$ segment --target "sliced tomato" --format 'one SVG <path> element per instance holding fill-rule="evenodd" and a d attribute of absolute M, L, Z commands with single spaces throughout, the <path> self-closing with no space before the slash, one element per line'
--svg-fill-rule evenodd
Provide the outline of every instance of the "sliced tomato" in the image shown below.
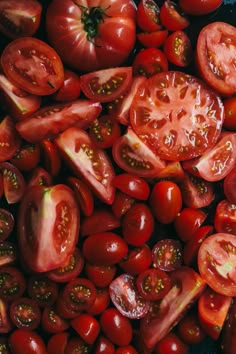
<path fill-rule="evenodd" d="M 15 166 L 21 171 L 29 171 L 35 168 L 39 164 L 40 158 L 40 148 L 38 144 L 34 144 L 26 143 L 23 142 L 19 149 L 17 151 L 10 160 L 10 164 L 11 163 Z"/>
<path fill-rule="evenodd" d="M 168 238 L 166 238 L 157 242 L 152 248 L 152 261 L 153 267 L 169 272 L 170 271 L 175 271 L 181 266 L 182 262 L 183 254 L 182 247 L 181 243 L 177 240 Z"/>
<path fill-rule="evenodd" d="M 26 185 L 25 179 L 23 175 L 16 166 L 8 162 L 4 162 L 0 163 L 0 174 L 2 174 L 3 180 L 3 190 L 5 198 L 9 205 L 10 204 L 14 204 L 20 201 L 24 194 L 25 193 Z"/>
<path fill-rule="evenodd" d="M 27 188 L 26 192 L 19 208 L 18 227 L 18 239 L 21 256 L 30 269 L 39 272 L 45 272 L 62 266 L 68 258 L 73 252 L 78 239 L 79 229 L 79 210 L 75 198 L 71 189 L 65 185 L 61 184 L 51 186 L 34 186 Z"/>
<path fill-rule="evenodd" d="M 137 38 L 144 48 L 157 48 L 161 47 L 164 43 L 168 35 L 168 31 L 164 29 L 163 30 L 159 30 L 154 32 L 141 32 L 137 34 Z"/>
<path fill-rule="evenodd" d="M 109 102 L 114 100 L 123 94 L 129 89 L 132 82 L 132 67 L 115 67 L 91 72 L 80 76 L 80 81 L 81 89 L 83 92 L 89 99 L 101 102 Z"/>
<path fill-rule="evenodd" d="M 87 216 L 82 220 L 81 225 L 81 236 L 87 236 L 96 233 L 100 233 L 112 230 L 119 228 L 121 224 L 120 219 L 115 216 L 111 210 L 106 208 L 100 207 L 99 209 L 95 209 L 91 215 Z M 101 222 L 102 219 L 102 224 Z"/>
<path fill-rule="evenodd" d="M 59 89 L 59 90 L 55 92 L 52 96 L 52 97 L 55 101 L 62 102 L 67 102 L 78 99 L 78 96 L 79 98 L 81 92 L 80 81 L 78 74 L 75 72 L 66 68 L 64 70 L 64 81 L 62 85 Z"/>
<path fill-rule="evenodd" d="M 0 241 L 3 241 L 8 238 L 11 233 L 13 230 L 15 222 L 15 219 L 13 215 L 9 210 L 2 208 L 0 208 Z"/>
<path fill-rule="evenodd" d="M 82 177 L 89 185 L 98 197 L 104 202 L 108 204 L 112 204 L 115 194 L 115 189 L 112 183 L 113 178 L 115 174 L 113 167 L 109 158 L 105 151 L 96 147 L 91 140 L 87 132 L 76 127 L 71 127 L 59 135 L 55 140 L 57 146 L 67 164 L 72 168 L 75 173 L 76 177 Z"/>
<path fill-rule="evenodd" d="M 75 125 L 79 128 L 83 129 L 87 129 L 92 122 L 98 117 L 102 109 L 100 103 L 83 99 L 79 99 L 75 101 L 66 103 L 58 103 L 44 107 L 39 110 L 29 117 L 17 123 L 16 128 L 20 135 L 26 140 L 32 143 L 36 143 L 41 141 L 44 139 L 48 139 L 53 138 L 68 128 Z"/>
<path fill-rule="evenodd" d="M 135 76 L 142 75 L 148 77 L 150 77 L 158 73 L 169 70 L 168 69 L 168 63 L 167 58 L 163 51 L 157 48 L 150 48 L 144 49 L 137 53 L 134 59 L 133 64 L 133 68 L 134 74 Z"/>
<path fill-rule="evenodd" d="M 114 200 L 112 204 L 112 210 L 114 214 L 117 218 L 121 218 L 131 207 L 135 202 L 135 199 L 124 193 L 118 190 L 116 190 L 116 192 Z"/>
<path fill-rule="evenodd" d="M 187 17 L 179 6 L 173 1 L 166 0 L 163 4 L 160 9 L 160 20 L 163 26 L 167 28 L 168 30 L 173 31 L 182 30 L 186 28 L 190 23 Z"/>
<path fill-rule="evenodd" d="M 120 126 L 117 120 L 113 117 L 109 115 L 103 115 L 91 123 L 90 127 L 89 134 L 95 145 L 100 148 L 104 149 L 111 148 L 116 139 L 121 135 L 121 131 Z"/>
<path fill-rule="evenodd" d="M 188 14 L 197 16 L 202 15 L 208 14 L 216 10 L 223 2 L 223 0 L 207 0 L 203 2 L 198 0 L 194 0 L 190 2 L 189 0 L 179 0 L 179 4 L 182 9 Z"/>
<path fill-rule="evenodd" d="M 5 241 L 1 241 L 0 244 L 0 266 L 5 266 L 10 265 L 15 262 L 18 258 L 18 253 L 17 246 L 12 242 Z"/>
<path fill-rule="evenodd" d="M 25 277 L 22 272 L 16 268 L 12 266 L 1 267 L 0 270 L 0 299 L 9 303 L 22 296 L 25 291 L 26 287 L 26 282 Z"/>
<path fill-rule="evenodd" d="M 123 258 L 119 264 L 123 271 L 134 276 L 139 274 L 147 269 L 151 266 L 152 262 L 152 253 L 150 247 L 146 244 L 144 244 L 139 247 L 136 247 L 129 250 L 128 254 Z"/>
<path fill-rule="evenodd" d="M 49 279 L 46 275 L 36 274 L 35 275 L 31 275 L 28 280 L 27 289 L 30 298 L 32 298 L 40 307 L 51 306 L 55 303 L 58 295 L 58 284 Z"/>
<path fill-rule="evenodd" d="M 236 182 L 236 167 L 234 167 L 227 175 L 224 179 L 223 182 L 223 186 L 224 194 L 227 200 L 231 203 L 236 204 L 236 190 L 235 186 Z"/>
<path fill-rule="evenodd" d="M 198 71 L 203 78 L 211 87 L 224 96 L 228 96 L 234 94 L 236 91 L 236 70 L 234 62 L 236 50 L 236 28 L 233 26 L 224 22 L 214 22 L 205 26 L 200 32 L 198 36 L 196 48 L 196 60 Z"/>
<path fill-rule="evenodd" d="M 60 157 L 59 152 L 56 146 L 51 140 L 45 139 L 40 142 L 42 163 L 45 167 L 45 169 L 51 174 L 49 175 L 55 176 L 59 173 L 61 166 L 61 161 Z"/>
<path fill-rule="evenodd" d="M 17 327 L 23 329 L 32 330 L 36 329 L 39 325 L 41 320 L 41 312 L 39 307 L 36 301 L 30 298 L 26 297 L 20 297 L 11 302 L 10 307 L 10 317 L 13 324 Z"/>
<path fill-rule="evenodd" d="M 162 28 L 162 26 L 160 20 L 160 9 L 156 2 L 153 0 L 141 0 L 138 5 L 137 10 L 137 18 L 136 20 L 138 25 L 140 29 L 146 32 L 151 32 L 156 31 Z"/>
<path fill-rule="evenodd" d="M 43 329 L 46 333 L 58 333 L 64 331 L 69 328 L 69 322 L 66 320 L 62 318 L 54 311 L 52 307 L 45 307 L 42 312 L 41 324 Z"/>
<path fill-rule="evenodd" d="M 10 42 L 4 49 L 1 56 L 1 62 L 2 68 L 6 76 L 17 86 L 28 93 L 38 95 L 49 95 L 58 90 L 63 83 L 64 77 L 64 71 L 62 62 L 56 51 L 50 46 L 43 41 L 33 37 L 25 37 L 16 39 Z"/>
<path fill-rule="evenodd" d="M 192 45 L 190 39 L 187 34 L 183 31 L 181 29 L 170 34 L 165 41 L 164 45 L 163 50 L 169 62 L 175 65 L 180 67 L 184 67 L 188 66 L 191 62 L 193 58 L 193 52 Z"/>
<path fill-rule="evenodd" d="M 15 154 L 19 148 L 21 144 L 21 139 L 16 130 L 15 127 L 14 123 L 12 119 L 9 115 L 6 115 L 0 122 L 0 162 L 3 162 L 8 160 L 13 157 L 14 153 Z"/>
<path fill-rule="evenodd" d="M 232 203 L 225 199 L 223 199 L 217 204 L 214 217 L 214 227 L 217 232 L 224 233 L 224 232 L 236 235 L 236 205 Z"/>
<path fill-rule="evenodd" d="M 146 80 L 141 86 L 136 94 L 130 109 L 130 122 L 134 131 L 150 148 L 159 158 L 176 161 L 186 160 L 201 155 L 215 144 L 220 134 L 224 116 L 223 104 L 220 98 L 204 84 L 195 77 L 180 72 L 172 71 L 158 73 Z"/>
<path fill-rule="evenodd" d="M 198 268 L 202 277 L 211 288 L 218 293 L 223 295 L 230 296 L 235 296 L 236 292 L 235 270 L 236 254 L 236 239 L 234 235 L 227 233 L 215 233 L 206 238 L 201 245 L 199 249 L 198 256 Z"/>
<path fill-rule="evenodd" d="M 114 160 L 120 168 L 129 173 L 131 173 L 140 177 L 150 177 L 148 178 L 156 177 L 161 170 L 165 167 L 165 161 L 161 160 L 157 155 L 153 153 L 151 149 L 136 135 L 131 127 L 129 127 L 124 135 L 123 135 L 113 144 L 112 153 Z"/>

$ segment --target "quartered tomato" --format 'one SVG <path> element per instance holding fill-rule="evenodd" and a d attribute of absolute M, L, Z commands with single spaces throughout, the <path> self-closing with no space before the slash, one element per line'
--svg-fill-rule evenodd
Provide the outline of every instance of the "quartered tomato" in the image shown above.
<path fill-rule="evenodd" d="M 157 48 L 149 48 L 141 50 L 137 53 L 134 59 L 133 64 L 133 68 L 134 74 L 135 76 L 142 75 L 148 77 L 152 76 L 155 74 L 168 70 L 168 63 L 167 58 L 163 51 Z"/>
<path fill-rule="evenodd" d="M 13 119 L 8 115 L 7 114 L 0 122 L 0 162 L 3 162 L 8 160 L 13 157 L 13 156 L 17 151 L 19 148 L 21 144 L 21 139 L 17 131 L 16 131 Z"/>
<path fill-rule="evenodd" d="M 136 94 L 130 109 L 130 122 L 134 131 L 151 150 L 158 156 L 163 159 L 176 161 L 185 160 L 201 155 L 208 149 L 214 145 L 220 134 L 224 116 L 223 104 L 219 97 L 204 84 L 195 77 L 180 72 L 172 71 L 159 73 L 146 80 L 141 86 Z"/>
<path fill-rule="evenodd" d="M 38 144 L 23 143 L 17 151 L 10 160 L 11 163 L 15 166 L 21 171 L 29 171 L 35 168 L 39 164 L 40 158 L 40 148 Z"/>
<path fill-rule="evenodd" d="M 162 25 L 160 21 L 160 9 L 156 2 L 153 0 L 141 0 L 138 5 L 137 12 L 137 18 L 136 20 L 138 25 L 140 29 L 146 32 L 151 32 L 156 31 L 162 28 Z"/>
<path fill-rule="evenodd" d="M 176 31 L 185 29 L 190 23 L 187 17 L 182 10 L 174 1 L 165 0 L 163 4 L 160 9 L 160 18 L 162 25 L 166 28 L 171 31 Z"/>
<path fill-rule="evenodd" d="M 49 95 L 58 90 L 63 83 L 64 77 L 64 69 L 60 57 L 54 49 L 45 42 L 33 37 L 26 37 L 12 40 L 4 49 L 1 56 L 1 65 L 5 74 L 15 85 L 29 93 L 41 96 L 42 95 Z"/>

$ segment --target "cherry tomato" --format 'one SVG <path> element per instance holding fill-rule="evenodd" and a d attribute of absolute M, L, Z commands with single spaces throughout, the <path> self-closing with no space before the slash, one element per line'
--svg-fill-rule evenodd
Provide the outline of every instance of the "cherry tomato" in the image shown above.
<path fill-rule="evenodd" d="M 229 233 L 233 235 L 236 235 L 236 209 L 235 204 L 231 203 L 228 200 L 224 199 L 217 204 L 214 217 L 214 227 L 217 232 Z"/>
<path fill-rule="evenodd" d="M 191 62 L 193 58 L 193 51 L 190 39 L 186 33 L 183 31 L 179 30 L 170 34 L 165 41 L 163 49 L 165 54 L 168 61 L 175 65 L 180 67 L 184 67 L 188 66 Z"/>
<path fill-rule="evenodd" d="M 69 176 L 67 180 L 68 185 L 71 187 L 74 192 L 77 202 L 80 207 L 82 212 L 85 216 L 89 216 L 93 213 L 94 209 L 94 198 L 91 190 L 85 182 L 78 178 L 71 176 Z"/>
<path fill-rule="evenodd" d="M 121 218 L 131 207 L 135 202 L 135 199 L 124 193 L 118 190 L 116 190 L 116 192 L 114 200 L 112 206 L 112 211 L 117 218 Z"/>
<path fill-rule="evenodd" d="M 164 271 L 172 271 L 177 269 L 180 267 L 182 263 L 182 259 L 183 255 L 181 243 L 177 240 L 168 238 L 169 239 L 164 239 L 159 241 L 155 244 L 154 245 L 152 249 L 152 254 L 153 266 Z"/>
<path fill-rule="evenodd" d="M 100 332 L 100 325 L 97 319 L 93 316 L 89 314 L 83 313 L 77 317 L 70 322 L 72 327 L 85 342 L 90 345 L 94 343 L 98 336 Z"/>
<path fill-rule="evenodd" d="M 100 233 L 115 229 L 119 227 L 120 225 L 120 219 L 119 219 L 113 214 L 111 210 L 104 208 L 100 208 L 102 209 L 98 209 L 94 210 L 92 214 L 84 218 L 81 224 L 81 235 L 84 236 L 90 235 L 96 233 Z M 103 220 L 102 224 L 100 221 Z"/>
<path fill-rule="evenodd" d="M 6 267 L 1 267 L 0 270 L 0 297 L 3 301 L 10 302 L 14 301 L 15 299 L 20 298 L 23 294 L 26 288 L 26 282 L 25 277 L 21 271 L 14 267 L 10 266 Z"/>
<path fill-rule="evenodd" d="M 199 16 L 200 15 L 204 15 L 210 13 L 214 11 L 222 4 L 223 0 L 207 0 L 203 2 L 204 1 L 195 0 L 190 2 L 187 0 L 179 0 L 179 4 L 180 6 L 187 14 Z"/>
<path fill-rule="evenodd" d="M 46 348 L 44 343 L 40 336 L 36 333 L 35 332 L 24 329 L 18 329 L 11 333 L 11 334 L 9 338 L 9 344 L 10 348 L 14 354 L 46 354 Z"/>
<path fill-rule="evenodd" d="M 16 245 L 12 242 L 2 241 L 4 242 L 0 242 L 0 266 L 6 266 L 10 265 L 16 261 L 18 257 L 18 250 Z"/>
<path fill-rule="evenodd" d="M 134 347 L 130 345 L 126 345 L 128 346 L 125 346 L 117 348 L 115 354 L 138 354 L 138 353 Z"/>
<path fill-rule="evenodd" d="M 23 143 L 17 151 L 10 160 L 11 163 L 15 166 L 21 171 L 29 171 L 33 169 L 39 164 L 40 158 L 40 148 L 38 144 L 35 144 Z"/>
<path fill-rule="evenodd" d="M 234 185 L 236 184 L 236 167 L 234 167 L 227 175 L 224 179 L 223 182 L 223 186 L 224 194 L 227 200 L 231 203 L 236 204 L 236 197 Z"/>
<path fill-rule="evenodd" d="M 69 335 L 69 333 L 65 332 L 61 332 L 50 337 L 47 344 L 47 353 L 49 354 L 53 354 L 55 353 L 60 354 L 64 354 Z"/>
<path fill-rule="evenodd" d="M 0 241 L 3 241 L 8 238 L 11 233 L 13 230 L 15 222 L 14 217 L 12 213 L 6 209 L 0 208 Z"/>
<path fill-rule="evenodd" d="M 158 48 L 162 47 L 168 35 L 168 31 L 164 29 L 163 30 L 159 30 L 154 32 L 141 32 L 137 34 L 137 38 L 144 48 Z"/>
<path fill-rule="evenodd" d="M 27 285 L 27 290 L 29 295 L 39 306 L 43 307 L 47 306 L 48 307 L 52 306 L 56 301 L 58 294 L 58 286 L 56 283 L 49 279 L 44 275 L 38 274 L 36 274 L 29 277 Z"/>
<path fill-rule="evenodd" d="M 73 336 L 71 337 L 70 337 L 66 345 L 65 352 L 63 353 L 67 354 L 71 354 L 76 353 L 81 354 L 85 353 L 89 351 L 89 345 L 85 343 L 82 339 L 77 336 Z"/>
<path fill-rule="evenodd" d="M 236 129 L 236 97 L 232 97 L 228 98 L 223 101 L 225 114 L 225 118 L 223 123 L 223 127 L 227 130 L 231 130 L 235 131 Z"/>
<path fill-rule="evenodd" d="M 59 89 L 59 90 L 55 92 L 52 96 L 54 100 L 61 102 L 67 102 L 75 100 L 80 96 L 81 90 L 80 81 L 79 77 L 74 71 L 70 70 L 66 67 L 64 70 L 64 81 L 62 85 Z"/>
<path fill-rule="evenodd" d="M 110 303 L 110 298 L 108 288 L 97 288 L 96 297 L 94 302 L 90 307 L 88 310 L 88 313 L 94 316 L 99 315 L 106 309 L 109 307 Z"/>
<path fill-rule="evenodd" d="M 97 147 L 104 149 L 111 148 L 116 139 L 121 135 L 121 132 L 120 127 L 116 119 L 111 116 L 107 115 L 103 115 L 97 119 L 92 123 L 90 127 L 89 134 L 91 138 Z"/>
<path fill-rule="evenodd" d="M 8 115 L 7 114 L 0 122 L 0 142 L 1 140 L 0 149 L 0 162 L 3 162 L 8 160 L 12 158 L 19 148 L 21 144 L 21 140 L 15 128 L 15 126 L 12 118 Z"/>
<path fill-rule="evenodd" d="M 144 271 L 150 267 L 152 262 L 152 253 L 150 247 L 146 244 L 145 243 L 139 247 L 131 248 L 125 258 L 123 258 L 121 262 L 119 264 L 123 271 L 131 275 L 137 275 Z"/>
<path fill-rule="evenodd" d="M 150 188 L 148 184 L 144 179 L 128 173 L 124 173 L 122 174 L 116 175 L 113 180 L 113 185 L 124 193 L 136 199 L 141 200 L 147 200 L 149 196 L 150 190 Z"/>
<path fill-rule="evenodd" d="M 176 3 L 172 1 L 166 0 L 163 4 L 160 9 L 160 20 L 163 26 L 169 30 L 172 31 L 176 31 L 185 29 L 190 23 L 187 17 Z"/>
<path fill-rule="evenodd" d="M 137 10 L 137 16 L 136 20 L 138 25 L 140 29 L 146 32 L 152 32 L 161 29 L 160 16 L 160 9 L 156 2 L 153 0 L 141 0 L 138 5 Z"/>
<path fill-rule="evenodd" d="M 10 316 L 11 320 L 16 327 L 23 329 L 31 330 L 35 330 L 39 325 L 41 320 L 41 312 L 39 307 L 36 301 L 27 297 L 20 297 L 13 301 L 10 306 Z"/>
<path fill-rule="evenodd" d="M 188 313 L 180 320 L 177 326 L 177 332 L 179 337 L 186 343 L 190 345 L 192 345 L 200 343 L 204 340 L 206 336 L 205 332 L 201 326 L 197 313 L 193 312 Z M 197 303 L 199 304 L 200 299 Z"/>
<path fill-rule="evenodd" d="M 103 288 L 108 287 L 115 275 L 117 270 L 115 265 L 111 266 L 99 266 L 86 262 L 85 268 L 85 272 L 88 278 L 92 281 L 95 286 Z"/>
<path fill-rule="evenodd" d="M 188 347 L 175 333 L 171 332 L 170 332 L 163 338 L 158 342 L 155 348 L 154 353 L 157 354 L 167 354 L 165 353 L 172 354 L 187 354 L 188 352 Z"/>
<path fill-rule="evenodd" d="M 51 334 L 63 332 L 69 328 L 69 322 L 65 319 L 64 319 L 51 307 L 46 307 L 42 310 L 41 325 L 42 327 L 45 332 Z"/>
<path fill-rule="evenodd" d="M 142 75 L 149 78 L 150 77 L 158 73 L 169 70 L 168 69 L 168 63 L 167 58 L 163 51 L 157 48 L 150 48 L 144 49 L 138 52 L 135 57 L 133 63 L 133 71 L 135 76 Z"/>
<path fill-rule="evenodd" d="M 0 173 L 2 174 L 3 180 L 3 190 L 5 198 L 8 204 L 14 204 L 20 201 L 22 198 L 25 192 L 26 186 L 25 179 L 23 175 L 16 166 L 8 162 L 3 162 L 1 163 L 0 164 Z"/>
<path fill-rule="evenodd" d="M 107 338 L 105 336 L 101 335 L 98 339 L 95 348 L 95 354 L 115 354 L 115 347 L 113 343 Z"/>

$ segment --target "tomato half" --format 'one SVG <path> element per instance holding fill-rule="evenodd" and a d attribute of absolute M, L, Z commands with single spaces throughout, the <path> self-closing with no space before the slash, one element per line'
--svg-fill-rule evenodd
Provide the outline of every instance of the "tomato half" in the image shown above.
<path fill-rule="evenodd" d="M 16 327 L 29 330 L 33 330 L 37 328 L 39 326 L 41 318 L 41 312 L 39 307 L 36 301 L 30 298 L 26 297 L 22 297 L 15 299 L 10 305 L 10 317 L 13 323 Z"/>
<path fill-rule="evenodd" d="M 133 71 L 135 76 L 142 75 L 148 77 L 152 76 L 158 73 L 169 70 L 168 69 L 168 63 L 166 55 L 165 55 L 161 49 L 151 47 L 151 48 L 144 49 L 138 52 L 135 57 L 133 61 Z"/>
<path fill-rule="evenodd" d="M 178 5 L 173 1 L 166 0 L 163 4 L 160 9 L 160 18 L 162 25 L 166 28 L 171 31 L 176 31 L 185 29 L 190 23 L 186 15 Z"/>
<path fill-rule="evenodd" d="M 13 157 L 13 156 L 17 151 L 19 148 L 21 144 L 21 139 L 17 131 L 16 131 L 13 119 L 8 115 L 7 114 L 0 122 L 0 143 L 1 141 L 0 148 L 0 162 L 3 162 L 8 160 Z"/>
<path fill-rule="evenodd" d="M 11 233 L 13 230 L 15 219 L 12 213 L 6 209 L 2 208 L 0 208 L 0 241 L 3 241 L 8 238 Z"/>
<path fill-rule="evenodd" d="M 140 29 L 146 32 L 151 32 L 156 31 L 162 28 L 162 26 L 160 20 L 160 9 L 156 2 L 152 0 L 141 0 L 138 5 L 137 10 L 137 23 Z"/>
<path fill-rule="evenodd" d="M 192 45 L 190 39 L 184 31 L 180 30 L 174 32 L 169 35 L 165 41 L 163 50 L 169 62 L 170 62 L 175 65 L 180 67 L 184 67 L 188 66 L 191 62 L 193 58 L 193 52 Z"/>
<path fill-rule="evenodd" d="M 182 262 L 182 247 L 181 243 L 177 240 L 169 238 L 165 238 L 157 242 L 152 248 L 152 262 L 154 267 L 168 272 L 171 271 L 175 271 L 181 266 Z"/>
<path fill-rule="evenodd" d="M 172 71 L 159 73 L 153 76 L 148 79 L 142 84 L 134 98 L 133 102 L 130 109 L 130 122 L 134 131 L 150 148 L 158 156 L 163 159 L 177 161 L 189 159 L 200 155 L 213 146 L 220 134 L 224 116 L 223 104 L 219 97 L 204 84 L 195 77 L 180 72 Z"/>
<path fill-rule="evenodd" d="M 25 179 L 23 175 L 18 169 L 17 167 L 12 164 L 8 162 L 4 162 L 0 163 L 0 174 L 2 174 L 3 182 L 3 190 L 5 198 L 9 205 L 10 204 L 14 204 L 20 201 L 24 193 L 26 188 L 26 184 Z"/>
<path fill-rule="evenodd" d="M 236 205 L 232 203 L 225 199 L 222 199 L 216 206 L 214 218 L 214 227 L 216 231 L 216 232 L 220 233 L 224 233 L 224 232 L 236 235 Z"/>

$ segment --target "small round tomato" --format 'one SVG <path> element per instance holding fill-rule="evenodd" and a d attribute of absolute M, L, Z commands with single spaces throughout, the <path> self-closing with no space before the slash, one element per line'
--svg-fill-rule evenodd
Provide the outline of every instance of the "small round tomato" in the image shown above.
<path fill-rule="evenodd" d="M 18 250 L 16 244 L 12 242 L 2 241 L 0 243 L 0 266 L 6 266 L 10 265 L 16 261 L 18 257 Z"/>
<path fill-rule="evenodd" d="M 64 319 L 51 307 L 45 307 L 42 312 L 41 323 L 42 329 L 47 333 L 53 334 L 55 333 L 59 333 L 68 329 L 69 327 L 69 322 L 65 319 Z"/>
<path fill-rule="evenodd" d="M 159 241 L 153 246 L 152 250 L 152 254 L 153 266 L 164 271 L 173 271 L 180 267 L 182 263 L 182 259 L 183 255 L 181 243 L 177 240 L 168 238 L 170 239 L 164 239 Z"/>
<path fill-rule="evenodd" d="M 125 346 L 117 348 L 115 354 L 138 354 L 138 353 L 134 347 L 130 345 L 126 345 L 128 346 Z"/>
<path fill-rule="evenodd" d="M 185 29 L 190 23 L 186 16 L 181 9 L 176 3 L 172 1 L 166 0 L 163 4 L 160 9 L 160 20 L 162 25 L 166 28 L 171 31 L 176 31 Z"/>
<path fill-rule="evenodd" d="M 120 219 L 116 217 L 110 209 L 106 208 L 102 208 L 92 211 L 94 212 L 90 215 L 83 218 L 81 225 L 81 236 L 86 236 L 97 233 L 100 233 L 116 229 L 121 226 L 120 225 Z M 102 224 L 101 222 L 102 219 Z"/>
<path fill-rule="evenodd" d="M 1 140 L 0 149 L 0 162 L 3 162 L 8 160 L 11 159 L 20 147 L 21 143 L 21 139 L 18 134 L 15 128 L 15 125 L 12 118 L 8 115 L 6 116 L 0 120 L 0 142 Z"/>
<path fill-rule="evenodd" d="M 154 75 L 155 74 L 168 70 L 168 62 L 166 56 L 163 52 L 163 51 L 157 48 L 147 48 L 138 52 L 135 57 L 133 61 L 133 72 L 135 76 L 142 75 L 146 77 L 150 77 Z"/>
<path fill-rule="evenodd" d="M 186 343 L 179 338 L 175 333 L 171 332 L 159 341 L 155 347 L 154 352 L 156 354 L 187 354 L 189 349 Z"/>
<path fill-rule="evenodd" d="M 49 95 L 58 90 L 63 83 L 64 77 L 64 71 L 62 62 L 59 56 L 55 50 L 45 42 L 33 37 L 26 37 L 12 40 L 4 49 L 1 56 L 1 65 L 5 74 L 15 85 L 31 94 L 40 95 Z"/>
<path fill-rule="evenodd" d="M 46 354 L 46 348 L 44 343 L 42 339 L 38 334 L 33 331 L 31 331 L 24 329 L 18 329 L 14 331 L 10 334 L 9 340 L 9 344 L 10 348 L 14 354 Z"/>
<path fill-rule="evenodd" d="M 86 262 L 85 267 L 85 272 L 88 278 L 88 279 L 92 281 L 94 285 L 101 288 L 109 286 L 115 275 L 117 269 L 115 265 L 109 266 L 100 266 L 92 264 L 88 262 Z"/>
<path fill-rule="evenodd" d="M 102 116 L 95 120 L 90 126 L 89 134 L 92 140 L 95 144 L 98 147 L 104 149 L 111 148 L 114 142 L 121 134 L 120 125 L 119 125 L 117 120 L 111 116 L 107 115 L 102 115 Z"/>
<path fill-rule="evenodd" d="M 181 191 L 179 187 L 175 182 L 162 180 L 156 183 L 152 189 L 149 201 L 152 211 L 154 215 L 158 221 L 164 224 L 169 224 L 173 222 L 177 215 L 180 211 L 182 207 L 182 198 Z"/>
<path fill-rule="evenodd" d="M 161 48 L 164 43 L 168 35 L 168 31 L 164 29 L 163 30 L 159 30 L 154 32 L 141 32 L 137 34 L 137 38 L 144 48 Z"/>
<path fill-rule="evenodd" d="M 235 131 L 236 129 L 236 97 L 229 97 L 231 98 L 227 98 L 223 101 L 225 114 L 225 118 L 223 123 L 223 127 L 227 130 L 231 130 Z"/>
<path fill-rule="evenodd" d="M 40 149 L 38 144 L 32 144 L 26 143 L 21 145 L 21 146 L 9 161 L 21 171 L 29 171 L 33 169 L 39 164 L 40 158 Z"/>
<path fill-rule="evenodd" d="M 72 176 L 71 176 L 67 178 L 67 183 L 72 189 L 74 191 L 75 197 L 80 207 L 82 212 L 85 216 L 89 216 L 93 213 L 94 207 L 94 198 L 93 194 L 91 190 L 86 183 L 79 178 Z"/>
<path fill-rule="evenodd" d="M 6 209 L 0 208 L 0 241 L 3 241 L 9 237 L 12 232 L 14 227 L 15 221 L 14 217 L 12 213 Z"/>
<path fill-rule="evenodd" d="M 66 345 L 68 341 L 69 333 L 67 332 L 62 332 L 51 336 L 48 341 L 47 344 L 47 353 L 50 354 L 56 354 L 54 353 L 60 354 L 64 354 L 65 352 Z"/>
<path fill-rule="evenodd" d="M 13 301 L 10 306 L 10 316 L 11 320 L 16 327 L 23 329 L 32 330 L 36 329 L 39 325 L 41 320 L 41 312 L 39 307 L 36 301 L 32 299 L 24 297 L 20 297 Z"/>
<path fill-rule="evenodd" d="M 192 345 L 200 343 L 204 340 L 206 336 L 205 332 L 201 326 L 198 316 L 195 312 L 191 311 L 193 312 L 189 313 L 182 318 L 179 322 L 177 326 L 177 332 L 179 337 L 186 343 L 190 345 Z M 199 305 L 199 300 L 198 303 Z"/>
<path fill-rule="evenodd" d="M 121 314 L 117 309 L 113 308 L 107 308 L 102 314 L 100 318 L 100 322 L 101 328 L 103 332 L 107 337 L 110 340 L 115 344 L 119 346 L 122 346 L 129 345 L 132 339 L 132 326 L 130 320 Z"/>
<path fill-rule="evenodd" d="M 224 194 L 226 198 L 230 203 L 235 204 L 236 204 L 236 190 L 234 186 L 236 185 L 236 167 L 234 167 L 227 175 L 224 179 L 223 182 L 223 186 Z"/>
<path fill-rule="evenodd" d="M 205 220 L 207 216 L 202 210 L 194 208 L 192 208 L 184 207 L 176 217 L 174 221 L 174 226 L 179 238 L 183 241 L 186 242 L 190 240 L 198 229 L 203 223 Z"/>
<path fill-rule="evenodd" d="M 61 161 L 58 149 L 54 143 L 50 140 L 46 139 L 43 139 L 40 143 L 42 164 L 51 176 L 55 176 L 59 173 L 61 166 Z"/>
<path fill-rule="evenodd" d="M 137 275 L 144 271 L 150 267 L 152 262 L 152 252 L 150 248 L 147 244 L 144 244 L 139 247 L 137 247 L 130 249 L 127 255 L 122 260 L 119 264 L 123 271 L 131 275 Z"/>
<path fill-rule="evenodd" d="M 58 284 L 49 279 L 44 275 L 39 274 L 35 274 L 35 275 L 30 276 L 27 283 L 27 290 L 29 295 L 39 306 L 43 307 L 47 306 L 48 307 L 52 306 L 56 301 L 58 294 Z"/>
<path fill-rule="evenodd" d="M 118 218 L 121 218 L 131 207 L 135 202 L 135 199 L 122 192 L 118 190 L 116 190 L 116 192 L 114 200 L 112 204 L 112 210 L 113 214 Z"/>
<path fill-rule="evenodd" d="M 199 16 L 200 15 L 204 15 L 212 12 L 216 10 L 223 2 L 223 0 L 206 0 L 204 1 L 194 0 L 190 2 L 189 0 L 179 0 L 179 5 L 187 14 Z"/>
<path fill-rule="evenodd" d="M 90 314 L 94 316 L 100 315 L 104 311 L 109 307 L 110 303 L 110 298 L 108 288 L 97 288 L 96 297 L 94 302 L 87 311 Z"/>
<path fill-rule="evenodd" d="M 80 96 L 81 90 L 80 81 L 79 77 L 74 71 L 70 70 L 66 67 L 64 70 L 64 80 L 62 85 L 59 89 L 59 90 L 55 92 L 52 96 L 53 99 L 60 102 L 68 102 L 76 99 Z"/>
<path fill-rule="evenodd" d="M 46 186 L 52 185 L 52 177 L 45 169 L 40 166 L 37 167 L 31 171 L 28 181 L 27 186 L 28 187 L 37 185 Z"/>
<path fill-rule="evenodd" d="M 78 334 L 86 343 L 91 345 L 94 343 L 98 336 L 100 332 L 100 325 L 98 321 L 95 317 L 91 315 L 86 313 L 83 313 L 74 319 L 72 319 L 70 323 L 72 327 Z"/>
<path fill-rule="evenodd" d="M 127 195 L 128 195 L 133 198 L 140 200 L 147 200 L 149 196 L 150 190 L 149 184 L 144 179 L 129 173 L 123 173 L 115 176 L 113 180 L 113 183 L 115 187 Z"/>
<path fill-rule="evenodd" d="M 188 66 L 191 62 L 193 58 L 193 52 L 192 45 L 190 39 L 186 33 L 180 30 L 174 32 L 169 35 L 165 41 L 163 50 L 165 54 L 168 61 L 175 65 L 180 67 L 184 67 Z"/>
<path fill-rule="evenodd" d="M 2 174 L 3 180 L 3 190 L 5 198 L 8 204 L 14 204 L 20 201 L 25 193 L 26 185 L 25 179 L 23 175 L 16 166 L 8 162 L 1 162 L 0 165 L 0 174 Z"/>
<path fill-rule="evenodd" d="M 95 350 L 95 354 L 115 354 L 115 347 L 113 343 L 109 339 L 102 335 L 100 335 L 96 343 Z"/>
<path fill-rule="evenodd" d="M 9 267 L 0 267 L 0 298 L 5 301 L 10 302 L 14 301 L 15 299 L 20 298 L 23 294 L 26 288 L 26 281 L 24 276 L 22 272 L 16 268 L 8 266 Z"/>
<path fill-rule="evenodd" d="M 215 210 L 214 221 L 214 226 L 215 230 L 219 233 L 223 232 L 233 234 L 231 235 L 236 235 L 236 205 L 232 203 L 225 199 L 222 199 L 217 205 Z"/>
<path fill-rule="evenodd" d="M 137 10 L 137 15 L 136 20 L 138 25 L 140 29 L 146 32 L 151 32 L 159 30 L 162 27 L 160 21 L 160 9 L 156 2 L 153 0 L 141 0 L 138 5 Z"/>

